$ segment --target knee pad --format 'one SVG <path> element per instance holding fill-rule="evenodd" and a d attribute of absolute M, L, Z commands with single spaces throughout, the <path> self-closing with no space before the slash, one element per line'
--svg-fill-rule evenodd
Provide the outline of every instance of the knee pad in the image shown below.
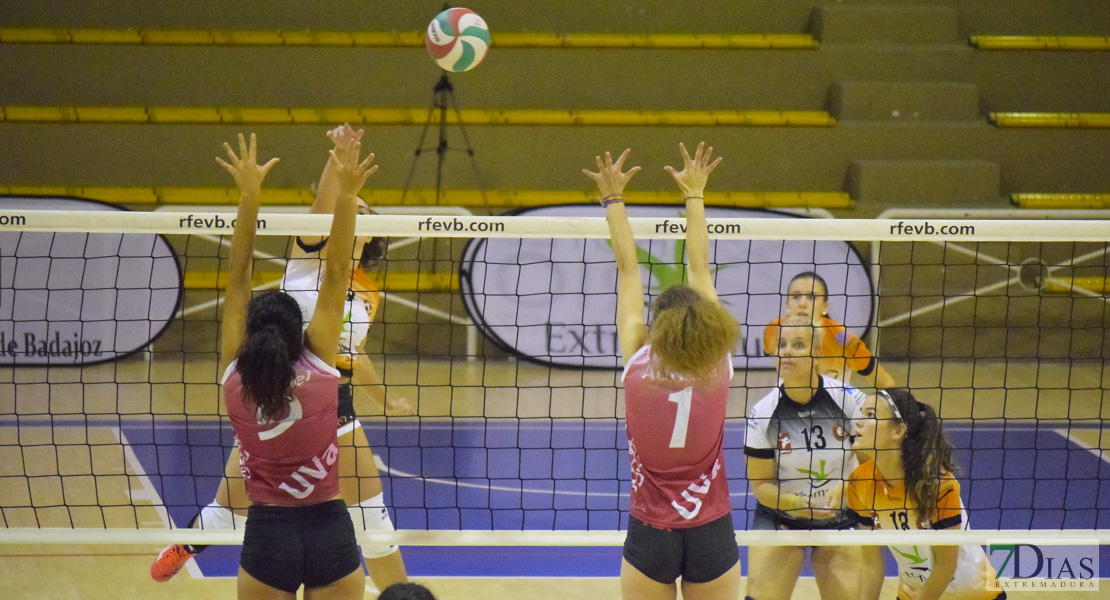
<path fill-rule="evenodd" d="M 197 518 L 197 523 L 200 529 L 227 529 L 244 530 L 247 518 L 246 516 L 235 514 L 229 509 L 215 502 L 212 502 L 201 510 Z"/>
<path fill-rule="evenodd" d="M 359 540 L 364 557 L 368 559 L 382 558 L 398 551 L 397 545 L 369 541 L 364 534 L 368 531 L 395 531 L 394 527 L 384 503 L 383 494 L 379 494 L 354 506 L 348 506 L 348 510 L 355 528 L 356 536 Z"/>

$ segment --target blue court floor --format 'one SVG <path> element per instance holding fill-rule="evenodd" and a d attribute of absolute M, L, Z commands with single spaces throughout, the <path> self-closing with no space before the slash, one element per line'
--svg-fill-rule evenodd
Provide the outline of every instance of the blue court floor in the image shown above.
<path fill-rule="evenodd" d="M 399 529 L 558 530 L 616 530 L 627 526 L 628 476 L 627 444 L 621 420 L 575 419 L 498 420 L 467 419 L 365 420 L 364 427 L 382 468 L 387 504 Z M 956 449 L 964 502 L 971 512 L 971 526 L 976 529 L 1110 529 L 1110 463 L 1075 437 L 1079 426 L 978 424 L 960 422 L 945 427 Z M 183 527 L 214 496 L 232 440 L 228 424 L 174 419 L 121 426 L 121 431 L 178 528 Z M 621 548 L 531 547 L 527 548 L 409 547 L 403 549 L 408 568 L 413 576 L 531 576 L 608 577 L 618 575 Z M 753 503 L 744 480 L 743 421 L 734 419 L 726 424 L 726 462 L 737 530 L 746 528 Z M 204 576 L 234 576 L 238 562 L 238 547 L 213 547 L 196 558 Z M 1110 564 L 1110 552 L 1103 548 L 1103 564 Z"/>

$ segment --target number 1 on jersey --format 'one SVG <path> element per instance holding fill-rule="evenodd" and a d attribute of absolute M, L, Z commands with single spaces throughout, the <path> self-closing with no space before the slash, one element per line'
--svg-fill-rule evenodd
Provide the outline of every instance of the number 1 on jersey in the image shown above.
<path fill-rule="evenodd" d="M 669 446 L 671 448 L 684 448 L 685 446 L 691 408 L 693 387 L 689 387 L 669 395 L 668 400 L 677 404 L 677 408 L 674 426 Z"/>

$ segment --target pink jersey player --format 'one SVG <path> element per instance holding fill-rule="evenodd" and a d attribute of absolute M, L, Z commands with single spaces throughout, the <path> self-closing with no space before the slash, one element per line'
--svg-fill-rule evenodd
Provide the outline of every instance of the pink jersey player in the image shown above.
<path fill-rule="evenodd" d="M 228 366 L 223 381 L 226 406 L 240 447 L 240 463 L 248 495 L 253 503 L 277 505 L 307 505 L 329 500 L 338 494 L 338 471 L 335 465 L 338 454 L 335 420 L 339 372 L 306 349 L 293 366 L 296 375 L 292 385 L 293 398 L 287 405 L 280 420 L 260 419 L 255 405 L 243 401 L 241 377 L 235 361 Z"/>
<path fill-rule="evenodd" d="M 229 255 L 228 281 L 221 322 L 219 364 L 222 371 L 222 401 L 239 442 L 245 485 L 250 500 L 236 585 L 239 598 L 295 597 L 303 586 L 303 596 L 355 600 L 365 595 L 365 581 L 353 524 L 338 488 L 336 420 L 339 374 L 335 368 L 353 252 L 357 193 L 376 168 L 370 166 L 374 155 L 360 161 L 360 143 L 332 152 L 340 191 L 329 234 L 333 252 L 326 261 L 317 304 L 306 328 L 298 302 L 284 292 L 268 291 L 252 297 L 253 258 L 262 181 L 277 159 L 258 165 L 256 137 L 239 136 L 239 153 L 224 145 L 229 160 L 216 159 L 234 178 L 241 191 Z M 175 543 L 162 552 L 150 571 L 155 580 L 168 581 L 193 552 Z"/>
<path fill-rule="evenodd" d="M 711 522 L 729 513 L 731 509 L 722 448 L 723 432 L 732 369 L 731 356 L 721 360 L 719 369 L 707 379 L 696 381 L 656 377 L 652 372 L 650 344 L 641 348 L 626 365 L 623 377 L 632 477 L 630 512 L 633 517 L 658 528 L 689 528 Z"/>
<path fill-rule="evenodd" d="M 622 172 L 628 149 L 615 162 L 610 154 L 596 158 L 598 172 L 583 171 L 597 183 L 606 215 L 617 268 L 617 331 L 623 360 L 626 421 L 631 467 L 630 511 L 621 572 L 622 595 L 626 598 L 676 598 L 680 577 L 683 598 L 691 600 L 738 596 L 740 581 L 740 566 L 722 452 L 722 442 L 732 368 L 731 353 L 739 338 L 739 325 L 718 299 L 709 265 L 709 244 L 703 192 L 707 177 L 721 160 L 709 161 L 713 151 L 700 143 L 693 159 L 680 143 L 684 170 L 665 167 L 683 191 L 686 210 L 686 244 L 688 285 L 672 285 L 656 298 L 650 332 L 644 317 L 645 301 L 637 249 L 623 201 L 623 188 L 639 166 Z"/>

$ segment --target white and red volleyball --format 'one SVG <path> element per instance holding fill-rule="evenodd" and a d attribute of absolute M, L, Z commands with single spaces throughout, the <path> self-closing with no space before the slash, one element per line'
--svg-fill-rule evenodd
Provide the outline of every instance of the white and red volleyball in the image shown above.
<path fill-rule="evenodd" d="M 437 15 L 428 25 L 425 38 L 425 42 L 429 53 L 442 69 L 453 72 L 463 72 L 474 68 L 483 60 L 489 47 L 490 37 L 488 26 L 480 16 L 467 8 L 450 8 Z"/>

